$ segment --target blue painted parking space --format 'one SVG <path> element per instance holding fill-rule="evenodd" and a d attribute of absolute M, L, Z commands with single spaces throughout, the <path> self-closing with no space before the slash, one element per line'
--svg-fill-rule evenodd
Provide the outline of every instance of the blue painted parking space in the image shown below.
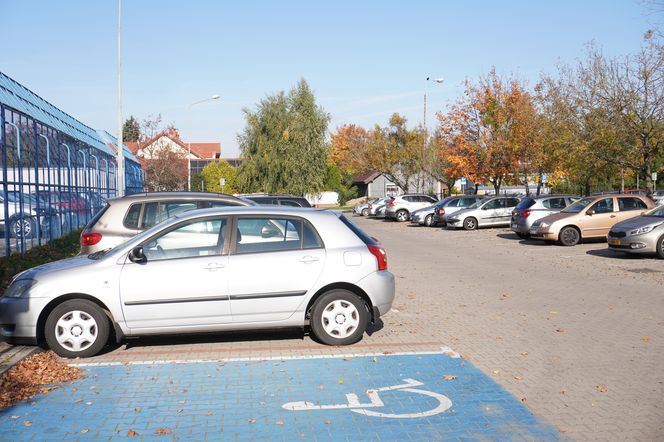
<path fill-rule="evenodd" d="M 559 440 L 559 434 L 553 426 L 532 415 L 522 403 L 465 360 L 440 353 L 268 360 L 248 360 L 172 363 L 147 363 L 89 366 L 84 367 L 87 377 L 2 411 L 0 415 L 0 439 L 5 440 L 106 440 L 134 438 L 138 440 L 387 440 Z"/>

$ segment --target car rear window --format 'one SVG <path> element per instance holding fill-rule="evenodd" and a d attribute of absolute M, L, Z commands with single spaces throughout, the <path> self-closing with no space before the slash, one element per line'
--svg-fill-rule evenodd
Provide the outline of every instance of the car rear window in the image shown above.
<path fill-rule="evenodd" d="M 361 239 L 365 244 L 370 245 L 377 245 L 380 243 L 376 239 L 370 236 L 350 220 L 343 215 L 339 216 L 339 218 L 343 223 Z"/>
<path fill-rule="evenodd" d="M 529 208 L 533 206 L 536 202 L 534 199 L 530 198 L 525 198 L 518 203 L 520 204 L 517 204 L 516 209 L 520 210 L 524 210 Z"/>
<path fill-rule="evenodd" d="M 91 229 L 99 220 L 107 210 L 110 206 L 109 204 L 105 204 L 92 218 L 87 224 L 86 223 L 85 229 Z"/>

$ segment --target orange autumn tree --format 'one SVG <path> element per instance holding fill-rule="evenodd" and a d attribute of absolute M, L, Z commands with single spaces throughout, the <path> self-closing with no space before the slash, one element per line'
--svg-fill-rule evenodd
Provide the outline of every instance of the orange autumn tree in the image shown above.
<path fill-rule="evenodd" d="M 516 80 L 507 81 L 498 76 L 493 68 L 486 77 L 482 77 L 476 84 L 467 80 L 463 97 L 449 108 L 447 114 L 438 114 L 440 139 L 439 154 L 442 163 L 447 164 L 444 173 L 449 176 L 457 175 L 465 177 L 476 183 L 488 182 L 492 184 L 497 195 L 503 183 L 511 177 L 519 164 L 520 155 L 524 154 L 525 146 L 529 145 L 531 135 L 523 117 L 531 115 L 524 107 L 532 106 L 532 101 L 522 85 Z"/>
<path fill-rule="evenodd" d="M 371 166 L 370 151 L 372 144 L 372 134 L 362 127 L 352 124 L 339 127 L 336 132 L 331 135 L 331 147 L 329 155 L 329 161 L 344 171 L 352 175 L 364 173 L 369 171 Z"/>

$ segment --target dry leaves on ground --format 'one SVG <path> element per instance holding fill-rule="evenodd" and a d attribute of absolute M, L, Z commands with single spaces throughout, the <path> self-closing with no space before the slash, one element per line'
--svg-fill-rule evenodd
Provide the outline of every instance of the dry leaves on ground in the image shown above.
<path fill-rule="evenodd" d="M 83 377 L 82 370 L 69 366 L 59 361 L 55 354 L 49 351 L 40 353 L 25 359 L 4 373 L 0 379 L 0 408 L 4 408 L 21 401 L 50 390 L 50 388 L 44 388 L 45 384 L 49 386 L 78 379 Z"/>
<path fill-rule="evenodd" d="M 169 428 L 158 428 L 155 432 L 156 435 L 169 435 L 171 434 L 173 430 Z"/>

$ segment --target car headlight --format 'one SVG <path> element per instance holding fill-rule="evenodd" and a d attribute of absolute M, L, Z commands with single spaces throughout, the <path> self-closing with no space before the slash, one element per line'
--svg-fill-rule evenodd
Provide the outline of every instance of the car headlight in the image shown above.
<path fill-rule="evenodd" d="M 36 280 L 32 279 L 20 279 L 12 282 L 3 295 L 4 297 L 17 298 L 24 297 L 29 291 L 37 282 Z"/>
<path fill-rule="evenodd" d="M 550 227 L 550 223 L 545 222 L 541 222 L 538 227 L 541 229 L 548 229 Z"/>
<path fill-rule="evenodd" d="M 661 224 L 656 224 L 658 225 L 651 225 L 645 226 L 635 230 L 630 231 L 630 235 L 639 235 L 651 232 L 654 228 L 658 227 Z"/>

